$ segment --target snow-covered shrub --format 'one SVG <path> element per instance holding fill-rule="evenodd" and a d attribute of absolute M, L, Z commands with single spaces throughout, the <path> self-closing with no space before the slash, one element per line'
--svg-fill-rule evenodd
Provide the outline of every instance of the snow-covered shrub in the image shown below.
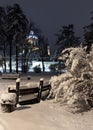
<path fill-rule="evenodd" d="M 55 76 L 50 79 L 51 87 L 50 97 L 54 97 L 56 102 L 58 102 L 66 104 L 68 108 L 69 108 L 74 112 L 79 112 L 84 111 L 90 108 L 90 104 L 92 104 L 93 106 L 93 50 L 89 53 L 91 54 L 86 54 L 86 53 L 83 48 L 79 47 L 77 48 L 71 48 L 65 49 L 62 53 L 60 57 L 65 61 L 65 64 L 67 68 L 68 72 L 65 73 L 60 75 L 61 76 Z"/>

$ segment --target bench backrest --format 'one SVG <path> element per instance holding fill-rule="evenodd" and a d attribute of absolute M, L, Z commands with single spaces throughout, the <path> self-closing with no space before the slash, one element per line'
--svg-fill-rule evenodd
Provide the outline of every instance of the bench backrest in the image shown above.
<path fill-rule="evenodd" d="M 23 86 L 23 89 L 21 85 L 21 87 L 19 87 L 19 90 L 8 88 L 8 92 L 11 93 L 16 93 L 18 98 L 19 96 L 23 97 L 22 100 L 23 98 L 23 102 L 21 99 L 21 101 L 25 106 L 26 100 L 32 101 L 30 100 L 33 100 L 31 96 L 31 95 L 37 95 L 35 96 L 36 97 L 32 96 L 39 101 L 37 102 L 40 102 L 40 100 L 45 98 L 49 93 L 51 88 L 51 86 L 49 83 L 46 83 L 42 84 L 42 85 L 38 87 L 39 86 L 34 87 L 36 86 L 33 87 L 29 87 L 29 88 Z M 48 91 L 48 92 L 44 94 L 44 95 L 43 97 L 43 92 L 46 92 L 44 91 Z M 17 101 L 19 101 L 19 104 L 20 102 L 19 98 Z"/>

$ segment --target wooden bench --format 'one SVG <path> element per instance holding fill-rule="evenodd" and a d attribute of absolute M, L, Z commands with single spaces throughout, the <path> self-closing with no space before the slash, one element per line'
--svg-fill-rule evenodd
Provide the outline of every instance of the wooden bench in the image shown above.
<path fill-rule="evenodd" d="M 2 79 L 12 79 L 16 80 L 20 75 L 15 73 L 5 73 L 7 74 L 2 74 Z"/>
<path fill-rule="evenodd" d="M 50 91 L 51 87 L 51 85 L 47 82 L 43 83 L 43 80 L 42 82 L 40 81 L 39 87 L 38 85 L 34 86 L 32 86 L 28 87 L 24 85 L 25 86 L 20 86 L 20 83 L 16 83 L 16 86 L 14 87 L 9 87 L 8 90 L 9 93 L 16 93 L 18 100 L 17 98 L 17 103 L 19 103 L 21 105 L 25 105 L 30 104 L 39 103 L 42 98 L 42 100 L 46 99 L 46 98 L 48 95 Z"/>
<path fill-rule="evenodd" d="M 19 90 L 19 94 L 15 88 L 10 88 L 12 87 L 8 88 L 8 92 L 11 93 L 16 93 L 19 97 L 18 98 L 18 102 L 20 105 L 24 105 L 37 103 L 40 102 L 40 96 L 39 91 L 40 91 L 39 87 L 36 87 L 32 88 L 34 87 L 29 88 L 23 87 L 22 89 L 22 85 L 20 89 Z"/>

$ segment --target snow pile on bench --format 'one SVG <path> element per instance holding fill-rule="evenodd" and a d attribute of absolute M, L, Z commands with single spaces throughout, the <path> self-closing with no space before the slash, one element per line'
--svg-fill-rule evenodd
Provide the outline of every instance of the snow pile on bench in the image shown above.
<path fill-rule="evenodd" d="M 3 104 L 8 104 L 15 105 L 16 103 L 16 94 L 14 93 L 3 93 L 1 96 L 0 103 Z"/>

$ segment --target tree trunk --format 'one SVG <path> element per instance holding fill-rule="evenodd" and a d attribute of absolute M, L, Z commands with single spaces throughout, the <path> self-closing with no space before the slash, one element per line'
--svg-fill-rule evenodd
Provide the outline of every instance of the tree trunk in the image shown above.
<path fill-rule="evenodd" d="M 10 42 L 10 53 L 9 62 L 10 70 L 10 74 L 12 71 L 12 42 Z"/>
<path fill-rule="evenodd" d="M 6 51 L 5 45 L 4 43 L 4 52 L 3 50 L 4 56 L 4 72 L 6 72 L 6 53 L 5 49 Z"/>
<path fill-rule="evenodd" d="M 44 62 L 43 55 L 42 57 L 42 63 L 43 73 L 45 71 Z"/>
<path fill-rule="evenodd" d="M 23 53 L 22 56 L 22 60 L 21 64 L 22 74 L 23 72 L 23 64 L 24 60 L 23 57 Z"/>
<path fill-rule="evenodd" d="M 16 73 L 18 73 L 18 46 L 16 46 Z"/>
<path fill-rule="evenodd" d="M 27 73 L 27 60 L 26 55 L 25 53 L 24 60 L 24 67 L 23 65 L 24 69 L 24 73 Z"/>
<path fill-rule="evenodd" d="M 22 73 L 24 73 L 24 51 L 23 53 L 24 50 L 22 45 L 22 61 L 21 65 Z"/>

